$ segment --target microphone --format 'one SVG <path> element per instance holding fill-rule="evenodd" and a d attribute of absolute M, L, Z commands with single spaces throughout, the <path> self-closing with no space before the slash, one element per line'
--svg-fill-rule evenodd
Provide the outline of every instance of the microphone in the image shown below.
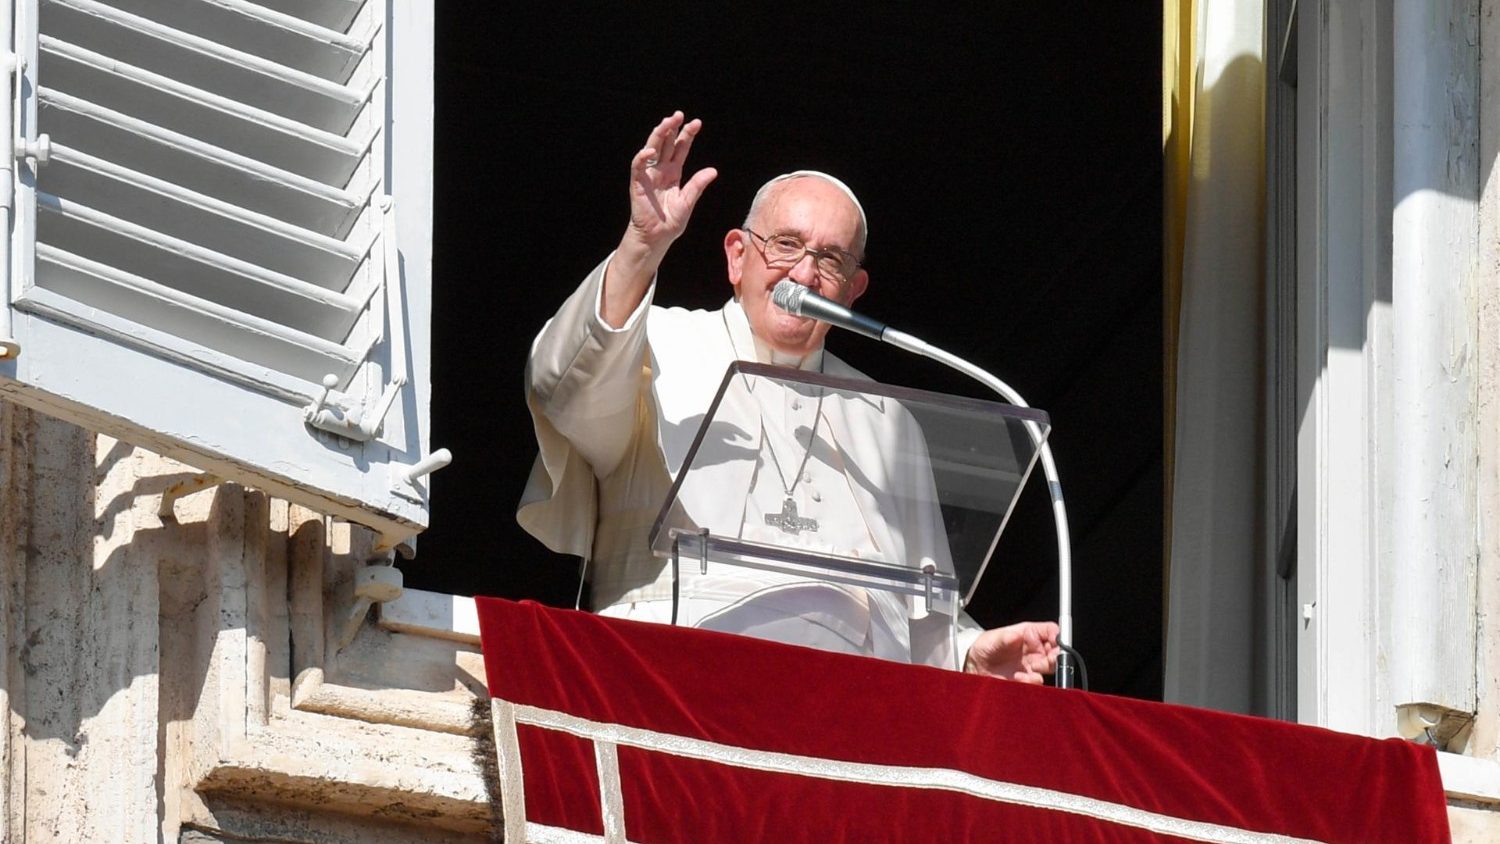
<path fill-rule="evenodd" d="M 877 341 L 882 340 L 887 328 L 885 324 L 852 311 L 846 307 L 816 293 L 809 288 L 789 279 L 782 279 L 773 287 L 772 300 L 775 305 L 792 314 L 814 319 L 861 334 Z"/>

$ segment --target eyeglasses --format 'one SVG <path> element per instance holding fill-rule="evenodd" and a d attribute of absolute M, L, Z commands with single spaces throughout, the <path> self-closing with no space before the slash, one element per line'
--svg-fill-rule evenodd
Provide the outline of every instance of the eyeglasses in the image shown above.
<path fill-rule="evenodd" d="M 768 267 L 775 268 L 788 268 L 796 266 L 806 255 L 812 255 L 817 272 L 826 280 L 837 283 L 845 281 L 859 266 L 859 260 L 853 255 L 840 249 L 825 249 L 817 250 L 809 248 L 802 239 L 789 234 L 761 235 L 747 228 L 746 232 L 761 242 L 763 256 Z"/>

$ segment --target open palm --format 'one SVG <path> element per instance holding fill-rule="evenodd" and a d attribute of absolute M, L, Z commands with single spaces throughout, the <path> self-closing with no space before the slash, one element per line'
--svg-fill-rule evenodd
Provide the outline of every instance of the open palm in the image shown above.
<path fill-rule="evenodd" d="M 630 227 L 644 243 L 660 248 L 670 244 L 683 232 L 700 196 L 717 175 L 715 168 L 703 168 L 683 184 L 684 165 L 694 140 L 702 125 L 701 120 L 686 121 L 682 112 L 678 111 L 662 120 L 649 135 L 645 146 L 634 156 L 631 166 L 630 199 Z"/>

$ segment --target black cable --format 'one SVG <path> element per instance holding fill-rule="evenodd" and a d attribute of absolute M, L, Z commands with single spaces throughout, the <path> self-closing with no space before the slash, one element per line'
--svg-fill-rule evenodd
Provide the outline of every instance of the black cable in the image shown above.
<path fill-rule="evenodd" d="M 1059 643 L 1059 647 L 1068 654 L 1076 666 L 1077 681 L 1076 688 L 1086 691 L 1088 690 L 1088 678 L 1086 665 L 1081 655 L 1077 650 L 1070 646 Z"/>

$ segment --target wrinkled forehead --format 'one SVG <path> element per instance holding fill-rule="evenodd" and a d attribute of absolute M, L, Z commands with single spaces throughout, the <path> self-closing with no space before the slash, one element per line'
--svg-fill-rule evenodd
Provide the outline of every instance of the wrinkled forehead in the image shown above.
<path fill-rule="evenodd" d="M 854 247 L 855 251 L 862 254 L 867 237 L 868 229 L 867 219 L 862 204 L 849 186 L 841 180 L 822 171 L 800 170 L 778 176 L 765 183 L 756 193 L 746 222 L 764 222 L 766 212 L 775 207 L 786 190 L 796 185 L 816 181 L 819 185 L 830 188 L 847 200 L 857 218 Z"/>

